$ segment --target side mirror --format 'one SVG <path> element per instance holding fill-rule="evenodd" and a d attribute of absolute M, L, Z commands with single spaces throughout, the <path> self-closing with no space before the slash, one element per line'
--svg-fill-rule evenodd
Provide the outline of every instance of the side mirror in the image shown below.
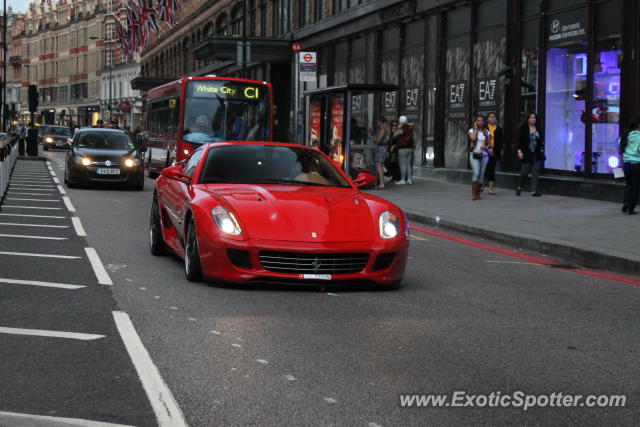
<path fill-rule="evenodd" d="M 73 142 L 73 140 L 71 139 L 67 139 L 67 144 L 70 148 L 72 146 Z"/>
<path fill-rule="evenodd" d="M 357 176 L 355 180 L 353 181 L 357 188 L 362 187 L 370 185 L 375 185 L 376 180 L 375 176 L 369 173 L 364 172 L 360 172 Z"/>
<path fill-rule="evenodd" d="M 189 185 L 191 181 L 190 177 L 182 173 L 182 165 L 176 165 L 162 169 L 161 175 L 169 179 L 176 180 L 183 183 Z"/>

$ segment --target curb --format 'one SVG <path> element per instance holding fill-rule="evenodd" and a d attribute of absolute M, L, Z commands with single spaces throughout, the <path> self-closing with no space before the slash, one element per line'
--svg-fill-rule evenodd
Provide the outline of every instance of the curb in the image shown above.
<path fill-rule="evenodd" d="M 444 220 L 439 218 L 405 210 L 407 217 L 411 220 L 425 224 L 462 232 L 515 246 L 561 257 L 572 262 L 586 267 L 620 272 L 628 274 L 640 275 L 640 260 L 629 258 L 626 254 L 608 250 L 597 251 L 592 248 L 561 240 L 551 239 L 542 240 L 538 237 L 529 234 L 512 232 L 508 233 L 488 229 L 453 221 Z"/>

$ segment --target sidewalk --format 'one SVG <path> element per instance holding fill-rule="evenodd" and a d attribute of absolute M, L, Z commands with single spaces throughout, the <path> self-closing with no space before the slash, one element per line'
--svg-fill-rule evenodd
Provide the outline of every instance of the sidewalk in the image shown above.
<path fill-rule="evenodd" d="M 497 187 L 495 197 L 482 192 L 482 200 L 472 202 L 470 185 L 457 184 L 434 178 L 414 177 L 414 185 L 388 185 L 382 190 L 366 190 L 396 204 L 404 210 L 411 220 L 439 226 L 488 238 L 521 248 L 533 250 L 562 257 L 584 267 L 600 268 L 640 275 L 640 215 L 630 216 L 621 214 L 621 203 L 544 194 L 543 198 L 531 197 L 529 192 L 523 192 L 521 197 L 515 197 L 515 191 Z"/>

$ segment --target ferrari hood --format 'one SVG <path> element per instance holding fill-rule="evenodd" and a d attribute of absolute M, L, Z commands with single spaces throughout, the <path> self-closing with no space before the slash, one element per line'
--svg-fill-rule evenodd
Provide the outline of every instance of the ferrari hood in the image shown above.
<path fill-rule="evenodd" d="M 207 185 L 206 191 L 225 199 L 236 215 L 250 238 L 289 241 L 322 243 L 335 242 L 363 242 L 372 240 L 374 229 L 370 208 L 358 190 L 309 186 L 279 185 L 249 185 L 241 189 L 235 188 L 222 188 L 212 185 Z"/>

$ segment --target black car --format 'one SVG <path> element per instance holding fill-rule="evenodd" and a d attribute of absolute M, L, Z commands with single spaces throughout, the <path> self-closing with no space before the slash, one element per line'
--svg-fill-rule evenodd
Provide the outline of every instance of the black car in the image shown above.
<path fill-rule="evenodd" d="M 43 145 L 43 149 L 46 151 L 52 148 L 59 148 L 64 149 L 68 148 L 68 140 L 72 138 L 71 130 L 65 126 L 52 126 L 44 125 L 39 127 L 39 140 Z"/>
<path fill-rule="evenodd" d="M 144 189 L 144 167 L 141 153 L 128 133 L 118 129 L 96 128 L 83 128 L 76 131 L 67 154 L 64 181 L 70 187 L 95 183 L 116 183 L 125 185 L 140 191 Z"/>

